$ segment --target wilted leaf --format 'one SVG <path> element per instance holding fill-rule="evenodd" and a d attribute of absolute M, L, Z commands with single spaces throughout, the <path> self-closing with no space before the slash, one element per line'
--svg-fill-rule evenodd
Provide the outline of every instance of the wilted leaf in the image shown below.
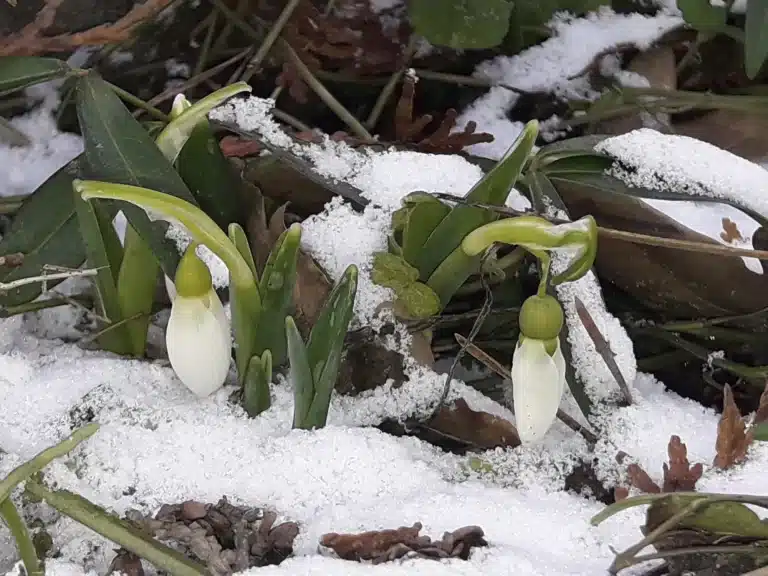
<path fill-rule="evenodd" d="M 664 476 L 663 485 L 663 492 L 686 491 L 695 491 L 697 481 L 700 479 L 703 473 L 703 467 L 701 463 L 697 463 L 692 468 L 687 458 L 687 449 L 686 445 L 682 443 L 679 436 L 673 435 L 670 439 L 668 446 L 669 464 L 665 463 L 663 465 Z"/>
<path fill-rule="evenodd" d="M 403 290 L 418 280 L 418 270 L 406 262 L 403 258 L 386 252 L 379 252 L 374 255 L 371 277 L 376 284 L 396 290 Z"/>
<path fill-rule="evenodd" d="M 519 435 L 514 425 L 510 422 L 504 419 L 485 412 L 472 410 L 464 399 L 458 399 L 449 405 L 443 406 L 430 422 L 429 427 L 481 450 L 487 450 L 499 447 L 515 447 L 520 445 Z"/>
<path fill-rule="evenodd" d="M 746 432 L 746 425 L 734 400 L 730 386 L 726 384 L 724 388 L 723 409 L 722 415 L 718 425 L 718 433 L 716 443 L 716 455 L 713 465 L 721 469 L 726 469 L 743 461 L 746 457 L 747 450 L 753 439 L 751 432 Z"/>
<path fill-rule="evenodd" d="M 440 297 L 427 285 L 420 282 L 415 282 L 396 290 L 397 298 L 396 303 L 396 307 L 403 309 L 406 315 L 410 318 L 425 318 L 439 314 L 441 307 Z"/>
<path fill-rule="evenodd" d="M 511 12 L 511 3 L 506 0 L 412 0 L 409 4 L 409 14 L 411 23 L 417 33 L 423 36 L 432 44 L 457 49 L 481 49 L 495 47 L 501 43 L 509 28 Z"/>

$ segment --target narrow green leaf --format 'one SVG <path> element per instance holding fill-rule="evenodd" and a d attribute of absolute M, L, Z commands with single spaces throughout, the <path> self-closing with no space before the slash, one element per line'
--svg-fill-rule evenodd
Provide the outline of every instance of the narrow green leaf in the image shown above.
<path fill-rule="evenodd" d="M 127 321 L 126 327 L 129 335 L 132 354 L 139 357 L 144 355 L 148 331 L 159 271 L 159 267 L 149 245 L 142 239 L 131 225 L 127 223 L 125 238 L 125 246 L 123 260 L 119 270 L 117 285 L 118 297 L 123 318 Z"/>
<path fill-rule="evenodd" d="M 296 281 L 298 256 L 300 247 L 301 229 L 298 224 L 293 224 L 279 237 L 268 258 L 259 286 L 262 302 L 262 308 L 254 353 L 258 354 L 270 349 L 275 366 L 285 362 L 286 354 L 285 318 L 289 313 Z"/>
<path fill-rule="evenodd" d="M 495 219 L 496 215 L 487 210 L 458 204 L 437 226 L 425 243 L 418 259 L 418 267 L 421 281 L 429 279 L 440 263 L 460 245 L 464 237 L 476 228 Z M 471 189 L 466 198 L 472 202 L 496 205 L 503 205 L 519 176 L 531 152 L 538 134 L 538 122 L 534 121 L 529 122 L 503 159 Z"/>
<path fill-rule="evenodd" d="M 536 168 L 535 172 L 539 172 L 551 176 L 561 173 L 593 173 L 602 174 L 612 166 L 613 160 L 605 155 L 594 153 L 586 153 L 584 154 L 564 154 L 559 158 L 550 158 Z"/>
<path fill-rule="evenodd" d="M 315 394 L 315 387 L 305 345 L 292 317 L 288 316 L 285 321 L 288 354 L 290 365 L 290 378 L 294 393 L 294 411 L 293 428 L 306 429 L 312 428 L 308 423 L 308 416 Z"/>
<path fill-rule="evenodd" d="M 334 287 L 311 331 L 307 345 L 307 356 L 315 389 L 314 397 L 307 418 L 308 427 L 325 427 L 331 395 L 336 383 L 344 343 L 353 313 L 357 289 L 358 271 L 356 266 L 350 265 Z"/>
<path fill-rule="evenodd" d="M 0 58 L 0 96 L 40 83 L 64 77 L 72 72 L 72 68 L 65 61 L 60 59 L 28 56 L 5 56 Z"/>
<path fill-rule="evenodd" d="M 502 42 L 509 28 L 511 12 L 511 3 L 507 0 L 412 0 L 408 3 L 410 21 L 416 33 L 425 37 L 431 44 L 458 49 L 485 49 L 497 46 Z"/>
<path fill-rule="evenodd" d="M 65 456 L 81 443 L 93 435 L 100 428 L 96 422 L 75 431 L 60 443 L 41 452 L 32 459 L 17 467 L 8 474 L 0 483 L 0 502 L 6 500 L 17 486 L 39 472 L 55 459 Z"/>
<path fill-rule="evenodd" d="M 193 131 L 201 122 L 207 123 L 206 116 L 211 110 L 237 94 L 251 91 L 251 87 L 244 82 L 238 82 L 215 91 L 185 110 L 171 121 L 159 135 L 156 140 L 157 146 L 168 161 L 173 164 Z"/>
<path fill-rule="evenodd" d="M 24 259 L 20 266 L 0 266 L 0 282 L 9 282 L 23 278 L 39 276 L 44 272 L 43 265 L 52 265 L 74 269 L 80 267 L 85 260 L 85 251 L 76 217 L 72 185 L 73 180 L 78 177 L 79 163 L 77 158 L 55 173 L 33 193 L 24 200 L 9 229 L 0 242 L 0 255 L 23 253 Z M 0 292 L 0 306 L 5 307 L 17 306 L 32 301 L 42 293 L 42 282 L 27 285 L 5 292 Z M 48 289 L 53 287 L 60 282 L 49 282 Z"/>
<path fill-rule="evenodd" d="M 97 206 L 82 199 L 77 191 L 73 190 L 77 217 L 83 241 L 85 245 L 88 265 L 98 269 L 95 278 L 95 285 L 97 289 L 99 313 L 108 319 L 111 325 L 117 324 L 123 320 L 116 284 L 117 271 L 113 271 L 97 213 Z M 104 331 L 99 338 L 101 346 L 105 349 L 118 354 L 129 354 L 131 349 L 129 336 L 126 325 L 121 325 L 112 330 Z"/>
<path fill-rule="evenodd" d="M 415 204 L 408 213 L 402 236 L 402 242 L 403 256 L 408 263 L 416 265 L 420 255 L 429 237 L 438 225 L 451 211 L 450 207 L 444 204 L 432 196 L 429 196 L 430 200 L 426 200 Z"/>
<path fill-rule="evenodd" d="M 109 513 L 104 509 L 76 494 L 65 490 L 51 491 L 36 482 L 28 482 L 26 489 L 30 494 L 45 501 L 56 510 L 154 565 L 172 576 L 210 576 L 206 567 L 191 560 L 179 552 L 159 542 L 138 528 Z"/>
<path fill-rule="evenodd" d="M 251 359 L 249 363 L 246 376 L 243 387 L 243 406 L 249 416 L 254 417 L 266 410 L 270 407 L 271 400 L 270 395 L 270 385 L 272 377 L 272 357 L 269 350 L 265 350 L 261 357 L 254 355 Z"/>
<path fill-rule="evenodd" d="M 239 224 L 233 223 L 228 228 L 229 239 L 247 265 L 254 282 L 253 290 L 244 292 L 239 288 L 237 284 L 231 281 L 229 287 L 230 303 L 233 332 L 235 340 L 235 352 L 236 364 L 238 371 L 239 381 L 243 386 L 249 369 L 248 365 L 255 354 L 261 314 L 263 310 L 260 293 L 258 287 L 258 276 L 256 267 L 248 241 L 244 231 Z M 258 316 L 254 313 L 259 310 Z"/>
<path fill-rule="evenodd" d="M 224 230 L 232 223 L 242 223 L 244 212 L 239 191 L 241 181 L 232 164 L 223 154 L 208 122 L 204 121 L 196 126 L 178 156 L 176 163 L 178 171 L 202 209 Z"/>
<path fill-rule="evenodd" d="M 745 67 L 747 75 L 750 79 L 754 79 L 761 70 L 768 54 L 768 0 L 748 0 L 747 5 L 745 27 Z"/>
<path fill-rule="evenodd" d="M 108 85 L 94 72 L 77 80 L 76 97 L 78 116 L 85 144 L 85 156 L 90 177 L 99 180 L 148 188 L 172 195 L 196 206 L 196 202 L 184 182 L 160 151 L 144 128 L 132 117 L 128 110 Z M 129 204 L 121 204 L 120 207 L 136 230 L 149 245 L 167 276 L 174 278 L 179 255 L 175 244 L 164 236 L 167 224 L 160 222 L 151 222 L 145 211 Z"/>
<path fill-rule="evenodd" d="M 11 498 L 8 498 L 0 502 L 0 518 L 2 518 L 15 541 L 19 555 L 24 565 L 27 576 L 44 576 L 44 568 L 43 563 L 39 560 L 38 555 L 26 524 L 24 520 L 19 513 Z"/>

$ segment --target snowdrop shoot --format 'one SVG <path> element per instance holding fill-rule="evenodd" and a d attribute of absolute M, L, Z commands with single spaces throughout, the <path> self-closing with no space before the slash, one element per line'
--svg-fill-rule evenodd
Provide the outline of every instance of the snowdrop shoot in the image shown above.
<path fill-rule="evenodd" d="M 210 271 L 196 253 L 197 244 L 193 243 L 187 249 L 179 264 L 175 278 L 176 296 L 173 300 L 171 313 L 166 332 L 166 344 L 171 365 L 182 383 L 198 396 L 205 397 L 216 391 L 224 384 L 230 365 L 231 349 L 230 326 L 222 304 L 213 287 Z"/>
<path fill-rule="evenodd" d="M 514 353 L 511 373 L 514 407 L 518 432 L 522 443 L 530 443 L 541 439 L 553 424 L 565 389 L 565 361 L 561 351 L 558 337 L 563 325 L 564 318 L 563 311 L 558 301 L 553 297 L 545 294 L 544 296 L 534 295 L 524 302 L 519 316 L 520 334 Z"/>

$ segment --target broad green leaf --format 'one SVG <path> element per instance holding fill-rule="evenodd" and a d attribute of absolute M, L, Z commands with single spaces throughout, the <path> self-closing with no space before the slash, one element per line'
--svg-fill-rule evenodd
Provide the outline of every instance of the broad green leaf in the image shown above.
<path fill-rule="evenodd" d="M 206 120 L 197 125 L 179 154 L 176 163 L 178 171 L 202 209 L 224 230 L 232 223 L 242 223 L 244 219 L 240 191 L 241 181 L 232 164 L 222 153 L 214 134 Z"/>
<path fill-rule="evenodd" d="M 124 253 L 118 276 L 117 285 L 118 298 L 123 317 L 127 322 L 126 326 L 129 335 L 132 354 L 139 357 L 144 355 L 148 331 L 159 271 L 159 267 L 149 246 L 138 234 L 131 225 L 127 224 L 126 228 Z"/>
<path fill-rule="evenodd" d="M 19 253 L 25 255 L 21 266 L 0 266 L 0 282 L 11 282 L 19 279 L 39 276 L 44 273 L 43 265 L 50 265 L 76 269 L 85 261 L 85 252 L 75 214 L 74 198 L 72 192 L 72 182 L 78 175 L 80 167 L 79 159 L 75 159 L 53 175 L 23 202 L 8 231 L 0 241 L 0 255 Z M 28 303 L 38 297 L 42 291 L 42 283 L 34 283 L 0 293 L 0 306 L 7 307 Z M 60 282 L 49 282 L 49 289 Z"/>
<path fill-rule="evenodd" d="M 202 122 L 207 124 L 207 115 L 211 110 L 237 94 L 251 91 L 251 87 L 244 82 L 238 82 L 215 91 L 189 107 L 182 106 L 183 111 L 170 122 L 157 137 L 156 142 L 157 146 L 169 162 L 174 163 L 180 152 L 196 127 Z"/>
<path fill-rule="evenodd" d="M 344 343 L 353 313 L 357 289 L 358 271 L 356 266 L 350 265 L 343 274 L 340 280 L 336 283 L 311 331 L 306 348 L 308 361 L 314 386 L 314 397 L 305 423 L 309 428 L 325 426 L 331 395 L 336 383 Z"/>
<path fill-rule="evenodd" d="M 379 252 L 374 255 L 371 277 L 375 284 L 397 290 L 402 289 L 412 284 L 418 280 L 418 270 L 406 262 L 402 257 L 386 252 Z"/>
<path fill-rule="evenodd" d="M 191 560 L 181 553 L 159 542 L 138 528 L 108 512 L 77 494 L 64 490 L 50 491 L 38 482 L 30 481 L 25 489 L 35 497 L 41 499 L 62 514 L 69 517 L 119 546 L 131 552 L 172 576 L 208 576 L 209 572 L 206 567 Z"/>
<path fill-rule="evenodd" d="M 432 44 L 457 49 L 484 49 L 498 46 L 503 40 L 509 28 L 511 12 L 511 4 L 509 0 L 410 0 L 409 5 L 409 13 L 410 21 L 416 33 L 422 35 Z"/>
<path fill-rule="evenodd" d="M 108 85 L 96 74 L 90 73 L 78 80 L 76 88 L 76 100 L 79 121 L 85 143 L 85 155 L 89 176 L 96 180 L 143 187 L 169 194 L 196 205 L 195 201 L 181 178 L 157 147 L 150 136 L 134 118 Z M 161 222 L 151 222 L 144 210 L 129 204 L 121 204 L 120 208 L 135 229 L 150 246 L 166 275 L 173 279 L 179 259 L 178 250 L 173 242 L 165 237 L 166 224 Z"/>
<path fill-rule="evenodd" d="M 442 307 L 439 296 L 428 286 L 420 282 L 415 282 L 397 291 L 397 304 L 404 307 L 410 318 L 425 318 L 439 314 Z"/>
<path fill-rule="evenodd" d="M 750 79 L 754 79 L 760 71 L 768 55 L 768 0 L 748 0 L 747 4 L 745 28 L 745 67 L 747 75 Z"/>
<path fill-rule="evenodd" d="M 437 226 L 425 243 L 418 259 L 418 267 L 421 281 L 429 279 L 438 266 L 460 245 L 464 237 L 474 229 L 495 219 L 496 215 L 485 209 L 463 205 L 457 205 L 451 211 Z M 528 123 L 518 138 L 501 161 L 472 188 L 466 198 L 472 202 L 496 205 L 503 205 L 519 176 L 531 152 L 538 134 L 538 124 L 535 120 Z"/>
<path fill-rule="evenodd" d="M 271 400 L 269 387 L 272 379 L 272 356 L 270 350 L 265 350 L 261 357 L 254 355 L 251 359 L 248 366 L 247 373 L 243 386 L 243 406 L 249 416 L 254 417 L 266 410 L 270 407 Z"/>
<path fill-rule="evenodd" d="M 402 244 L 403 256 L 407 262 L 414 265 L 418 262 L 419 256 L 430 235 L 438 225 L 450 212 L 450 207 L 444 204 L 432 196 L 429 196 L 429 200 L 424 200 L 415 204 L 408 213 L 405 226 L 402 235 Z"/>
<path fill-rule="evenodd" d="M 82 199 L 77 191 L 73 190 L 77 218 L 87 255 L 87 263 L 89 267 L 98 269 L 95 278 L 95 284 L 98 296 L 98 312 L 109 321 L 110 325 L 120 324 L 123 319 L 116 283 L 119 271 L 113 271 L 103 233 L 101 223 L 105 218 L 98 213 L 99 208 L 97 200 L 89 202 Z M 112 329 L 103 331 L 99 338 L 100 343 L 103 348 L 117 354 L 129 354 L 131 348 L 127 325 L 118 325 Z"/>
<path fill-rule="evenodd" d="M 727 10 L 724 5 L 714 6 L 710 3 L 710 0 L 677 0 L 677 6 L 680 10 L 686 23 L 697 30 L 706 31 L 718 31 L 726 24 L 727 16 Z"/>
<path fill-rule="evenodd" d="M 99 427 L 98 423 L 93 423 L 75 431 L 68 437 L 56 445 L 46 449 L 38 454 L 34 458 L 15 468 L 0 482 L 0 501 L 6 500 L 17 486 L 39 472 L 55 459 L 65 456 L 85 440 L 95 434 Z"/>
<path fill-rule="evenodd" d="M 315 395 L 315 387 L 307 353 L 306 347 L 292 317 L 288 316 L 285 320 L 288 354 L 290 365 L 290 378 L 294 393 L 294 411 L 293 428 L 310 429 L 307 418 Z"/>
<path fill-rule="evenodd" d="M 431 275 L 426 283 L 437 295 L 441 304 L 441 309 L 447 305 L 456 292 L 472 274 L 479 272 L 479 268 L 482 258 L 482 254 L 470 256 L 459 246 L 447 256 Z"/>
<path fill-rule="evenodd" d="M 12 92 L 25 88 L 29 86 L 63 77 L 71 73 L 72 69 L 65 61 L 60 59 L 28 56 L 2 56 L 0 60 L 0 96 Z"/>

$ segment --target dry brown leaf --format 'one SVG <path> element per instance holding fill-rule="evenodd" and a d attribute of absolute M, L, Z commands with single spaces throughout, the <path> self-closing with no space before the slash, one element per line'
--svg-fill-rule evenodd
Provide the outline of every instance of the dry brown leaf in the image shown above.
<path fill-rule="evenodd" d="M 628 466 L 627 471 L 631 485 L 642 492 L 652 494 L 661 492 L 661 488 L 654 482 L 643 468 L 637 464 L 633 463 Z"/>
<path fill-rule="evenodd" d="M 617 502 L 624 500 L 629 497 L 629 492 L 628 488 L 621 486 L 615 486 L 614 489 L 614 500 Z"/>
<path fill-rule="evenodd" d="M 514 424 L 504 419 L 485 412 L 472 410 L 464 399 L 457 399 L 453 403 L 443 406 L 429 423 L 429 428 L 480 449 L 485 450 L 500 447 L 515 447 L 520 445 L 520 439 Z"/>
<path fill-rule="evenodd" d="M 669 464 L 663 463 L 663 492 L 688 491 L 694 491 L 696 486 L 696 482 L 700 479 L 703 473 L 703 467 L 700 462 L 691 467 L 687 457 L 687 449 L 686 445 L 682 443 L 679 436 L 673 435 L 669 441 L 668 448 Z"/>
<path fill-rule="evenodd" d="M 329 533 L 322 536 L 320 540 L 321 545 L 332 550 L 342 559 L 357 561 L 370 561 L 374 564 L 390 561 L 409 555 L 435 559 L 456 558 L 467 560 L 473 547 L 487 546 L 482 528 L 475 526 L 466 526 L 452 532 L 446 532 L 440 541 L 432 541 L 430 537 L 419 535 L 422 525 L 419 521 L 410 527 L 402 527 L 392 530 L 373 531 L 356 534 L 347 534 Z"/>
<path fill-rule="evenodd" d="M 718 425 L 718 431 L 716 443 L 716 454 L 713 465 L 721 469 L 727 469 L 743 461 L 746 457 L 748 448 L 752 441 L 752 433 L 747 431 L 745 423 L 734 399 L 730 385 L 726 384 L 724 388 L 723 409 L 722 415 Z"/>
<path fill-rule="evenodd" d="M 743 237 L 738 228 L 737 224 L 728 218 L 722 218 L 722 222 L 723 232 L 720 233 L 720 237 L 727 243 L 732 243 L 735 241 L 743 241 Z"/>
<path fill-rule="evenodd" d="M 264 148 L 262 144 L 253 139 L 248 139 L 237 136 L 229 135 L 221 139 L 219 146 L 224 156 L 229 157 L 235 157 L 239 158 L 244 157 L 253 156 L 260 153 Z"/>

